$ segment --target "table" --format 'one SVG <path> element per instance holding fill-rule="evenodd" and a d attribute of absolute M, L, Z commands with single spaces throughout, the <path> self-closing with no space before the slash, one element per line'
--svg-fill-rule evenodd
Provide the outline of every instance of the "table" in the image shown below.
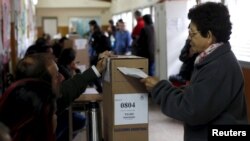
<path fill-rule="evenodd" d="M 99 102 L 101 102 L 103 98 L 102 94 L 100 94 L 93 88 L 87 88 L 85 92 L 76 99 L 73 104 L 77 104 L 82 103 L 80 104 L 88 105 L 87 111 L 84 112 L 86 112 L 87 120 L 86 128 L 87 130 L 87 135 L 88 141 L 99 141 L 102 139 L 101 132 L 103 130 L 99 130 L 101 129 L 101 123 L 99 120 L 101 119 L 101 115 L 99 110 Z M 72 141 L 73 131 L 73 129 L 72 124 L 73 126 L 72 119 L 72 104 L 69 108 L 69 141 Z M 99 122 L 96 122 L 97 121 Z M 99 127 L 96 127 L 97 126 Z"/>

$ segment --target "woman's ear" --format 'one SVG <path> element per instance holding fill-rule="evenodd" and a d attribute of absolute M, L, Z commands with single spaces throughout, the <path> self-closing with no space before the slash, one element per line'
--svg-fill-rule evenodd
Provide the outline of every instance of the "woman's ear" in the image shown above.
<path fill-rule="evenodd" d="M 209 29 L 207 36 L 208 41 L 207 41 L 209 45 L 213 44 L 215 41 L 215 39 L 213 34 Z"/>

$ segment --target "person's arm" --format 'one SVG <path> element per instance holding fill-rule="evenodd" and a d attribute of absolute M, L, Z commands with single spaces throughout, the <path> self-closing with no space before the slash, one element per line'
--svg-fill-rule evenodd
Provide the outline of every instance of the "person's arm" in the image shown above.
<path fill-rule="evenodd" d="M 57 113 L 61 113 L 63 111 L 77 98 L 84 92 L 90 82 L 92 82 L 96 79 L 98 78 L 98 77 L 92 68 L 90 68 L 81 74 L 76 74 L 73 78 L 63 81 L 60 87 L 60 92 L 62 96 L 57 100 Z"/>
<path fill-rule="evenodd" d="M 243 94 L 243 80 L 239 79 L 235 82 L 232 82 L 232 77 L 228 76 L 223 69 L 223 65 L 216 64 L 210 67 L 198 74 L 199 78 L 193 82 L 183 90 L 177 88 L 172 86 L 168 81 L 160 81 L 153 89 L 151 94 L 154 101 L 160 105 L 163 113 L 171 117 L 185 122 L 190 125 L 199 125 L 206 124 L 210 121 L 214 119 L 224 111 L 226 110 L 234 98 L 232 90 L 236 94 Z M 240 89 L 233 89 L 230 87 L 235 87 Z"/>
<path fill-rule="evenodd" d="M 100 54 L 100 58 L 101 57 L 96 66 L 93 66 L 81 74 L 76 74 L 73 78 L 66 80 L 61 84 L 60 88 L 60 92 L 62 96 L 57 100 L 57 113 L 59 113 L 59 114 L 65 110 L 70 104 L 84 92 L 90 82 L 92 82 L 102 75 L 99 73 L 104 71 L 106 67 L 107 60 L 106 58 L 112 55 L 108 52 L 104 52 Z"/>

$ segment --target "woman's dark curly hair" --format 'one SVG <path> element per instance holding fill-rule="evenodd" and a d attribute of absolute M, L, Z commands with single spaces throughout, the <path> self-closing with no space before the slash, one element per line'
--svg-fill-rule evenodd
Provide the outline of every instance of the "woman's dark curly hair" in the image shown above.
<path fill-rule="evenodd" d="M 216 42 L 229 42 L 227 41 L 231 38 L 230 37 L 232 26 L 232 22 L 231 24 L 229 12 L 226 6 L 221 3 L 207 2 L 206 3 L 202 3 L 204 4 L 197 5 L 189 10 L 188 17 L 191 21 L 193 23 L 197 26 L 197 30 L 200 32 L 203 37 L 206 37 L 210 30 L 215 37 L 216 39 Z"/>

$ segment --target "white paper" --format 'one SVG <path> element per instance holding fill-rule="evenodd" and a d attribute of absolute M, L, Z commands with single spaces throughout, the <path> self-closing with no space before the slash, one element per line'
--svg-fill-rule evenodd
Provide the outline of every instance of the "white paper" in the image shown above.
<path fill-rule="evenodd" d="M 75 45 L 78 50 L 81 49 L 85 49 L 86 48 L 87 40 L 85 39 L 75 39 Z"/>
<path fill-rule="evenodd" d="M 148 123 L 148 95 L 145 93 L 138 93 L 134 94 L 129 93 L 131 94 L 115 94 L 114 100 L 115 98 L 114 105 L 114 112 L 115 125 L 119 125 L 136 124 L 143 124 Z"/>
<path fill-rule="evenodd" d="M 83 94 L 99 94 L 95 88 L 87 88 L 84 92 Z"/>
<path fill-rule="evenodd" d="M 136 68 L 132 68 L 122 67 L 117 67 L 119 71 L 121 71 L 123 74 L 137 78 L 146 78 L 149 76 L 147 74 L 140 69 Z"/>
<path fill-rule="evenodd" d="M 85 65 L 77 65 L 77 68 L 80 69 L 81 73 L 83 73 L 87 68 L 87 66 Z"/>

